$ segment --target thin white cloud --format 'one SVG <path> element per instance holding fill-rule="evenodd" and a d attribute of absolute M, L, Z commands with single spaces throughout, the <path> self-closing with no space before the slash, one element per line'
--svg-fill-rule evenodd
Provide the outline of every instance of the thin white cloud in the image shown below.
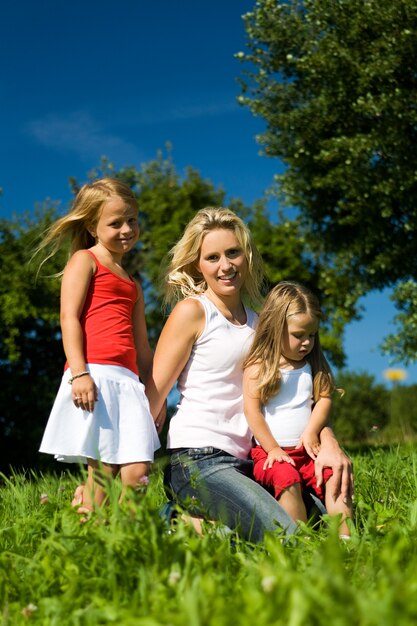
<path fill-rule="evenodd" d="M 213 117 L 234 112 L 238 109 L 238 105 L 234 102 L 229 102 L 225 103 L 218 103 L 199 105 L 185 105 L 174 108 L 169 114 L 172 119 L 193 119 L 205 117 Z"/>
<path fill-rule="evenodd" d="M 128 162 L 137 162 L 142 160 L 142 156 L 134 145 L 128 142 L 121 137 L 106 130 L 86 111 L 70 112 L 67 116 L 51 114 L 43 118 L 31 121 L 27 126 L 27 130 L 40 144 L 61 152 L 74 152 L 83 160 L 95 159 L 97 162 L 103 154 L 113 160 Z"/>
<path fill-rule="evenodd" d="M 176 103 L 172 105 L 164 103 L 164 108 L 160 108 L 157 104 L 144 110 L 139 107 L 134 111 L 123 111 L 123 124 L 130 126 L 136 126 L 153 125 L 169 123 L 182 122 L 207 118 L 211 118 L 238 112 L 240 108 L 238 104 L 233 100 L 224 102 L 208 103 Z"/>

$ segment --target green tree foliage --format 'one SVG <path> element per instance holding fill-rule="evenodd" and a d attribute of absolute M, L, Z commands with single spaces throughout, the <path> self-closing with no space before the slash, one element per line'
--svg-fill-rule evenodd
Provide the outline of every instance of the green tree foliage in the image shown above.
<path fill-rule="evenodd" d="M 245 73 L 241 102 L 266 121 L 266 130 L 260 137 L 266 155 L 280 158 L 287 167 L 283 174 L 277 177 L 281 192 L 289 204 L 299 207 L 303 226 L 310 235 L 309 244 L 341 279 L 349 296 L 348 307 L 354 305 L 359 295 L 373 289 L 395 284 L 397 280 L 416 278 L 417 228 L 417 153 L 413 148 L 417 132 L 417 75 L 415 71 L 417 59 L 417 0 L 258 0 L 253 11 L 245 16 L 249 50 L 236 55 L 256 69 Z M 340 287 L 329 282 L 329 293 Z M 414 360 L 416 351 L 407 354 Z"/>
<path fill-rule="evenodd" d="M 61 377 L 64 360 L 59 323 L 59 278 L 50 276 L 61 272 L 68 256 L 66 247 L 43 265 L 37 277 L 41 254 L 29 263 L 39 237 L 48 225 L 59 213 L 56 207 L 46 207 L 31 219 L 0 222 L 0 267 L 3 275 L 0 290 L 0 373 L 4 383 L 0 392 L 1 405 L 0 424 L 0 470 L 6 471 L 9 464 L 29 466 L 42 462 L 46 465 L 50 460 L 37 454 L 40 440 Z M 141 234 L 138 248 L 127 257 L 127 270 L 140 279 L 144 287 L 149 335 L 154 345 L 168 312 L 162 308 L 162 286 L 160 282 L 166 254 L 179 238 L 187 222 L 204 206 L 220 206 L 225 204 L 225 192 L 203 178 L 193 168 L 188 168 L 183 176 L 179 175 L 171 159 L 160 154 L 155 160 L 145 164 L 138 170 L 131 166 L 118 170 L 105 160 L 98 169 L 90 173 L 90 178 L 109 176 L 119 177 L 130 185 L 137 195 L 139 201 Z M 298 221 L 286 222 L 282 217 L 272 222 L 262 201 L 249 208 L 236 198 L 228 203 L 250 226 L 257 244 L 264 257 L 268 287 L 283 279 L 293 279 L 304 283 L 323 296 L 317 281 L 321 271 L 315 260 L 305 252 L 305 241 L 300 233 Z M 344 363 L 340 330 L 344 326 L 332 314 L 332 302 L 324 300 L 329 316 L 329 323 L 323 328 L 322 339 L 328 355 L 336 365 Z M 72 178 L 73 191 L 77 191 L 79 184 Z"/>
<path fill-rule="evenodd" d="M 350 442 L 362 442 L 368 440 L 374 426 L 380 431 L 388 424 L 390 417 L 390 410 L 389 391 L 382 385 L 376 384 L 373 376 L 366 373 L 359 373 L 343 371 L 337 375 L 337 386 L 345 391 L 343 395 L 335 394 L 332 415 L 332 421 L 336 435 L 341 441 Z"/>
<path fill-rule="evenodd" d="M 0 372 L 2 383 L 0 391 L 0 471 L 7 471 L 9 465 L 28 467 L 42 463 L 45 467 L 51 464 L 49 458 L 37 453 L 43 430 L 61 378 L 65 358 L 62 345 L 59 321 L 59 299 L 60 281 L 56 274 L 62 271 L 67 259 L 67 247 L 39 268 L 43 255 L 31 258 L 42 234 L 59 213 L 56 207 L 44 206 L 31 218 L 4 220 L 0 222 L 0 265 L 2 280 L 0 287 Z M 127 260 L 127 269 L 141 280 L 144 286 L 149 333 L 153 342 L 157 339 L 166 314 L 161 307 L 161 290 L 159 282 L 164 256 L 178 238 L 189 219 L 203 206 L 223 204 L 225 194 L 190 168 L 181 179 L 172 162 L 159 156 L 156 160 L 146 164 L 139 171 L 133 168 L 125 168 L 119 171 L 106 161 L 89 177 L 108 175 L 121 178 L 130 184 L 139 197 L 141 236 L 138 248 Z M 246 209 L 237 201 L 236 208 L 243 214 Z M 74 193 L 78 188 L 78 183 L 71 178 Z"/>
<path fill-rule="evenodd" d="M 221 189 L 216 189 L 211 182 L 203 179 L 198 172 L 189 167 L 183 178 L 178 174 L 171 158 L 164 159 L 161 154 L 157 159 L 143 165 L 141 169 L 130 168 L 123 170 L 118 174 L 137 191 L 140 210 L 140 222 L 141 226 L 140 245 L 137 252 L 130 259 L 130 267 L 135 268 L 140 275 L 146 291 L 147 301 L 147 312 L 151 337 L 155 342 L 159 334 L 162 323 L 161 315 L 168 313 L 161 310 L 163 287 L 162 278 L 167 253 L 181 236 L 185 226 L 198 210 L 207 206 L 223 206 L 226 193 Z"/>
<path fill-rule="evenodd" d="M 181 236 L 185 226 L 198 210 L 207 206 L 222 206 L 225 199 L 225 192 L 221 189 L 216 189 L 211 182 L 202 178 L 199 173 L 189 167 L 182 178 L 178 173 L 169 152 L 166 157 L 161 151 L 155 160 L 143 164 L 140 169 L 133 167 L 126 167 L 118 170 L 104 158 L 99 168 L 90 173 L 90 179 L 109 176 L 118 178 L 130 186 L 138 198 L 139 208 L 140 240 L 135 250 L 131 252 L 125 260 L 126 269 L 142 282 L 146 301 L 146 312 L 150 336 L 153 344 L 158 337 L 165 317 L 168 312 L 161 309 L 163 294 L 162 278 L 167 253 Z M 238 200 L 231 204 L 243 216 L 247 210 Z M 79 186 L 77 182 L 72 180 L 73 189 L 75 193 Z"/>
<path fill-rule="evenodd" d="M 394 300 L 399 311 L 395 318 L 398 325 L 398 332 L 389 335 L 384 341 L 382 345 L 383 351 L 393 356 L 395 361 L 399 362 L 401 361 L 407 364 L 416 360 L 417 350 L 417 283 L 413 280 L 408 280 L 398 284 L 394 291 L 392 298 Z"/>
<path fill-rule="evenodd" d="M 140 220 L 141 230 L 139 247 L 127 259 L 128 270 L 141 279 L 145 290 L 149 330 L 152 341 L 156 341 L 167 312 L 160 309 L 164 287 L 161 282 L 166 254 L 179 238 L 185 226 L 198 210 L 206 206 L 224 206 L 226 194 L 223 189 L 215 188 L 211 181 L 203 179 L 200 174 L 191 167 L 187 168 L 184 176 L 179 176 L 168 150 L 168 156 L 159 153 L 155 160 L 144 164 L 139 170 L 133 167 L 116 170 L 112 164 L 104 160 L 99 168 L 91 173 L 91 177 L 114 176 L 129 184 L 137 195 L 140 209 Z M 329 320 L 323 329 L 323 344 L 331 361 L 340 367 L 345 360 L 342 345 L 343 328 L 352 311 L 347 317 L 340 306 L 340 293 L 346 301 L 344 288 L 331 293 L 321 286 L 323 272 L 317 260 L 308 251 L 307 241 L 301 233 L 299 221 L 288 221 L 280 214 L 272 221 L 263 201 L 256 202 L 253 207 L 248 207 L 240 199 L 234 198 L 227 205 L 247 222 L 264 260 L 266 279 L 266 289 L 284 279 L 302 282 L 318 293 Z M 332 284 L 339 278 L 335 275 L 328 279 Z M 78 190 L 78 184 L 73 180 L 74 191 Z M 330 276 L 330 271 L 326 269 L 326 276 Z"/>
<path fill-rule="evenodd" d="M 59 323 L 59 282 L 49 280 L 36 280 L 37 267 L 28 262 L 38 236 L 51 220 L 52 209 L 48 207 L 32 219 L 24 218 L 0 221 L 0 270 L 2 278 L 0 285 L 0 377 L 2 383 L 0 387 L 0 470 L 5 471 L 10 463 L 16 467 L 34 464 L 37 459 L 37 450 L 44 424 L 62 373 L 64 358 L 61 346 Z M 49 268 L 57 272 L 64 262 L 61 254 Z"/>
<path fill-rule="evenodd" d="M 271 221 L 263 203 L 254 204 L 253 210 L 249 217 L 249 225 L 255 241 L 264 261 L 266 280 L 266 290 L 282 280 L 296 281 L 304 284 L 314 291 L 319 297 L 325 316 L 325 320 L 321 326 L 320 336 L 322 345 L 333 364 L 339 367 L 344 365 L 344 353 L 342 344 L 343 330 L 347 321 L 356 315 L 355 311 L 347 309 L 346 303 L 347 297 L 341 283 L 340 277 L 335 275 L 330 278 L 330 270 L 323 268 L 315 257 L 309 251 L 308 239 L 304 236 L 299 219 L 286 220 L 280 212 L 277 220 Z M 341 288 L 337 290 L 330 290 L 326 288 L 326 283 L 334 284 L 337 283 Z"/>

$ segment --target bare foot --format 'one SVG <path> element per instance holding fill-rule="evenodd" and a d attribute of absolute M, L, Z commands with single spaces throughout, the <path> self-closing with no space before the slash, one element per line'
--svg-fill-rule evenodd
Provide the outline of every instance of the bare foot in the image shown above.
<path fill-rule="evenodd" d="M 92 512 L 90 508 L 83 506 L 84 485 L 78 485 L 75 490 L 73 498 L 71 502 L 71 507 L 77 508 L 77 512 L 80 516 L 80 522 L 83 523 L 87 522 Z"/>
<path fill-rule="evenodd" d="M 183 522 L 192 526 L 198 535 L 203 536 L 205 530 L 204 523 L 214 525 L 216 522 L 213 520 L 205 520 L 204 518 L 183 514 L 182 513 L 181 518 Z"/>
<path fill-rule="evenodd" d="M 202 536 L 203 534 L 203 520 L 200 518 L 183 514 L 181 517 L 182 521 L 188 525 L 191 525 L 194 529 L 198 535 Z"/>
<path fill-rule="evenodd" d="M 71 502 L 71 506 L 76 507 L 78 507 L 83 504 L 84 485 L 78 485 L 75 490 L 73 498 Z"/>

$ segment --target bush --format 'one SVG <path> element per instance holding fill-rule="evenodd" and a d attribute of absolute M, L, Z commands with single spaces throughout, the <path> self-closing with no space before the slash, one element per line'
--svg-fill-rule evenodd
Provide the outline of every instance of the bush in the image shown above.
<path fill-rule="evenodd" d="M 337 386 L 344 390 L 344 395 L 335 394 L 334 405 L 332 419 L 336 435 L 342 442 L 361 442 L 369 437 L 371 433 L 382 430 L 390 418 L 390 393 L 383 385 L 375 384 L 374 377 L 364 372 L 358 373 L 343 371 L 337 374 Z"/>

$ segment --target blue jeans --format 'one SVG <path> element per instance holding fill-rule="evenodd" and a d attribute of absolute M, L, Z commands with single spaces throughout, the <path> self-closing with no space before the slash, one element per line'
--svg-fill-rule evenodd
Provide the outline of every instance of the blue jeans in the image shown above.
<path fill-rule="evenodd" d="M 172 451 L 170 463 L 165 470 L 165 486 L 168 491 L 190 514 L 199 515 L 218 521 L 239 532 L 244 538 L 253 542 L 262 542 L 265 532 L 279 532 L 289 535 L 296 533 L 297 526 L 270 493 L 252 479 L 252 461 L 239 459 L 217 448 L 206 447 L 204 448 L 189 448 Z"/>

